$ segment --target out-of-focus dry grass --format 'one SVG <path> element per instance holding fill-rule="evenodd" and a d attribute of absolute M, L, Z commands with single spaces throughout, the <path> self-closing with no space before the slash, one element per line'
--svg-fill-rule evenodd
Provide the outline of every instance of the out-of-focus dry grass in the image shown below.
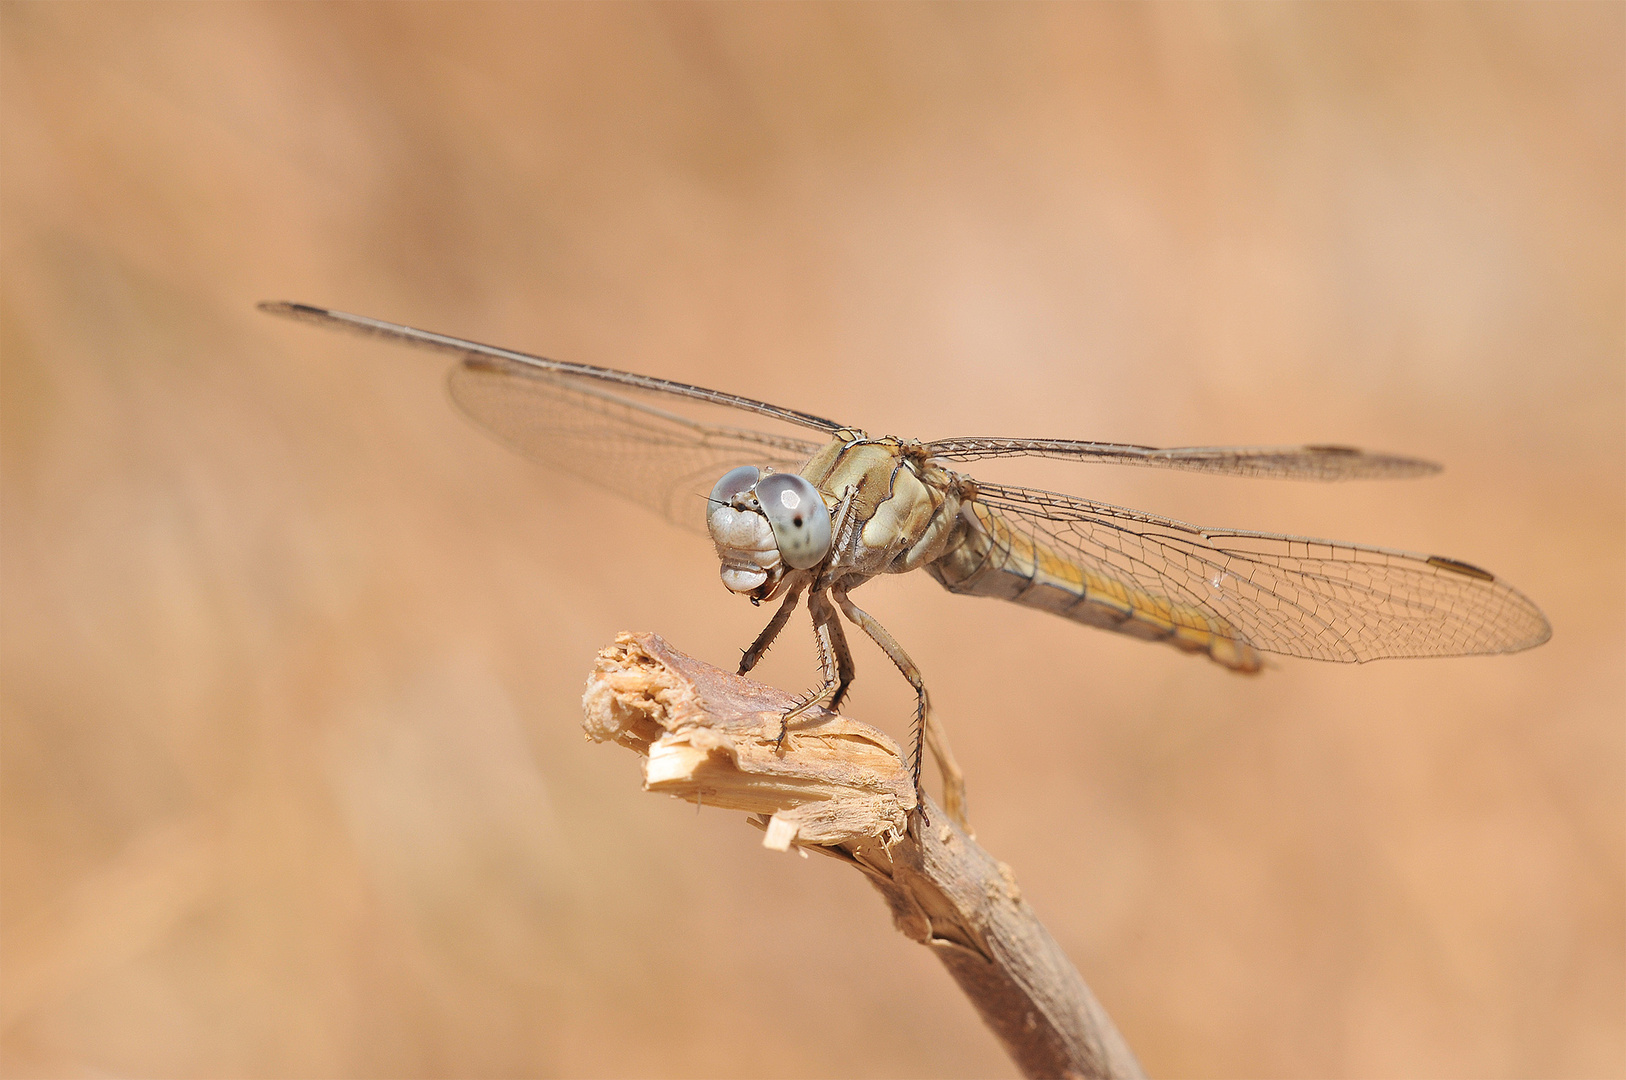
<path fill-rule="evenodd" d="M 726 662 L 764 616 L 724 593 L 705 542 L 507 454 L 451 411 L 433 360 L 264 319 L 258 298 L 306 299 L 536 351 L 716 385 L 904 435 L 1028 434 L 1167 443 L 1338 441 L 1420 453 L 1449 465 L 1432 481 L 1333 488 L 1071 469 L 1001 473 L 1217 524 L 1324 534 L 1450 554 L 1493 568 L 1544 604 L 1555 638 L 1523 656 L 1341 667 L 1285 662 L 1251 682 L 1164 650 L 904 580 L 872 585 L 868 604 L 919 659 L 970 775 L 976 820 L 1156 1075 L 1604 1075 L 1626 1070 L 1626 712 L 1625 7 L 1609 6 L 664 7 L 7 5 L 0 9 L 3 713 L 0 731 L 0 1050 L 6 1075 L 999 1075 L 1010 1068 L 931 957 L 894 936 L 871 890 L 844 868 L 765 854 L 736 818 L 641 796 L 630 759 L 581 740 L 577 696 L 594 651 L 622 628 L 655 628 L 695 655 Z M 907 691 L 875 650 L 862 652 L 854 713 L 903 731 Z M 812 676 L 801 631 L 764 673 L 795 688 Z"/>

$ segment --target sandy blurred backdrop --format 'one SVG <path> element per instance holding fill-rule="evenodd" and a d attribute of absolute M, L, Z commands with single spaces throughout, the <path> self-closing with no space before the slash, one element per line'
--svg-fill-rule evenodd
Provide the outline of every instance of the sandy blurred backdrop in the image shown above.
<path fill-rule="evenodd" d="M 508 453 L 452 410 L 436 359 L 262 317 L 259 298 L 312 301 L 551 355 L 713 385 L 907 436 L 1021 434 L 1170 444 L 1340 442 L 1422 454 L 1448 466 L 1426 482 L 1324 486 L 1054 467 L 993 472 L 1213 524 L 1326 535 L 1446 554 L 1493 568 L 1542 604 L 1556 628 L 1550 645 L 1519 656 L 1342 667 L 1284 660 L 1259 678 L 912 579 L 877 582 L 862 595 L 919 661 L 971 779 L 974 820 L 1157 1076 L 1598 1076 L 1626 1071 L 1626 516 L 1625 9 L 1621 6 L 891 6 L 7 5 L 0 9 L 3 110 L 3 726 L 0 730 L 0 1051 L 7 1076 L 973 1076 L 1012 1070 L 934 959 L 896 934 L 870 887 L 839 864 L 768 854 L 738 816 L 642 795 L 633 757 L 582 740 L 578 697 L 594 653 L 621 629 L 658 629 L 684 650 L 726 665 L 766 617 L 723 590 L 707 542 Z M 909 693 L 878 651 L 863 643 L 852 713 L 905 733 Z M 801 623 L 762 674 L 795 689 L 814 676 Z"/>

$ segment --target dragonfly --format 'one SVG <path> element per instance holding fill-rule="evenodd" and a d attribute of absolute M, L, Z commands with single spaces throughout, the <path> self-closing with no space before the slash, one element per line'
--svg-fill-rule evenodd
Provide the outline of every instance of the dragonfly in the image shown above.
<path fill-rule="evenodd" d="M 725 587 L 757 604 L 777 600 L 779 607 L 739 661 L 741 676 L 752 670 L 806 598 L 822 679 L 781 716 L 772 740 L 781 748 L 793 723 L 819 705 L 837 712 L 854 680 L 854 666 L 842 619 L 862 630 L 889 657 L 916 693 L 910 764 L 918 811 L 925 816 L 921 761 L 928 745 L 944 782 L 944 805 L 951 817 L 965 821 L 964 777 L 932 712 L 922 672 L 884 625 L 851 601 L 850 591 L 878 575 L 924 570 L 952 593 L 998 598 L 1197 655 L 1238 673 L 1258 673 L 1266 653 L 1334 662 L 1512 653 L 1547 641 L 1551 627 L 1538 606 L 1493 573 L 1454 558 L 1302 536 L 1202 527 L 1128 508 L 1050 491 L 986 482 L 954 470 L 963 462 L 1036 457 L 1239 476 L 1331 481 L 1420 477 L 1440 470 L 1425 460 L 1334 445 L 1163 448 L 1080 440 L 965 437 L 927 441 L 884 436 L 801 411 L 690 384 L 510 350 L 298 302 L 265 302 L 261 310 L 453 356 L 448 388 L 458 406 L 499 440 L 537 460 L 649 507 L 678 526 L 710 534 Z"/>

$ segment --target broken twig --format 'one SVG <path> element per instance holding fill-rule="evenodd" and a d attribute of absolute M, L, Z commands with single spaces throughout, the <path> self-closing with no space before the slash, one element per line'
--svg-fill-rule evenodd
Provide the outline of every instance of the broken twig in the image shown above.
<path fill-rule="evenodd" d="M 623 634 L 599 656 L 584 696 L 585 730 L 595 741 L 614 741 L 645 756 L 645 788 L 718 808 L 745 810 L 765 832 L 766 847 L 817 851 L 856 866 L 886 898 L 899 931 L 933 950 L 1027 1077 L 1142 1077 L 1133 1054 L 1066 956 L 1026 903 L 1009 867 L 990 856 L 940 809 L 928 801 L 928 826 L 920 823 L 908 768 L 896 744 L 884 733 L 849 718 L 817 709 L 793 725 L 782 749 L 775 750 L 780 714 L 794 702 L 790 695 L 689 658 L 653 634 Z"/>

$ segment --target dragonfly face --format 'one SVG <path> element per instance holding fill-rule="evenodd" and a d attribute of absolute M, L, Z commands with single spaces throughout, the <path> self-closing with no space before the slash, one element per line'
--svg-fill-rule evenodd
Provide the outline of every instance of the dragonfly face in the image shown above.
<path fill-rule="evenodd" d="M 831 546 L 831 518 L 821 493 L 808 481 L 796 473 L 764 473 L 754 466 L 741 466 L 722 476 L 708 498 L 707 525 L 721 561 L 721 575 L 725 586 L 758 602 L 778 595 L 789 571 L 811 569 L 824 560 Z"/>
<path fill-rule="evenodd" d="M 790 721 L 820 703 L 838 708 L 854 676 L 841 619 L 859 627 L 886 652 L 917 692 L 913 763 L 918 794 L 922 746 L 928 735 L 945 779 L 947 809 L 960 816 L 958 770 L 931 715 L 921 673 L 886 629 L 849 599 L 849 591 L 878 574 L 923 569 L 953 593 L 999 598 L 1206 657 L 1236 672 L 1258 672 L 1265 652 L 1333 661 L 1514 652 L 1546 642 L 1551 629 L 1537 606 L 1492 573 L 1455 559 L 1330 540 L 1248 531 L 1210 529 L 1069 495 L 974 480 L 949 468 L 958 462 L 1026 456 L 1216 473 L 1326 481 L 1418 477 L 1438 470 L 1425 461 L 1337 446 L 1159 448 L 1057 439 L 963 438 L 930 441 L 878 438 L 828 419 L 728 393 L 610 369 L 562 362 L 307 305 L 269 302 L 268 312 L 452 355 L 451 395 L 472 418 L 519 451 L 648 506 L 684 528 L 696 524 L 692 496 L 711 488 L 704 524 L 718 551 L 725 586 L 756 601 L 782 598 L 780 607 L 741 660 L 741 674 L 753 667 L 806 594 L 824 680 L 784 717 L 776 738 L 783 742 Z"/>

